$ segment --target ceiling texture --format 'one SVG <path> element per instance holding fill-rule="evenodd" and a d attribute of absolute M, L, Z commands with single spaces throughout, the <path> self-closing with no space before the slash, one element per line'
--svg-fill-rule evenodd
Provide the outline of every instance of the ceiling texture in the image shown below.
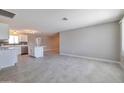
<path fill-rule="evenodd" d="M 93 25 L 105 23 L 117 21 L 121 20 L 121 19 L 124 15 L 124 10 L 120 9 L 4 9 L 6 10 L 15 14 L 16 14 L 14 18 L 11 19 L 3 16 L 0 16 L 0 22 L 9 24 L 11 29 L 22 31 L 23 30 L 35 30 L 41 32 L 53 33 L 62 31 L 66 31 L 72 29 L 81 28 L 91 26 Z"/>

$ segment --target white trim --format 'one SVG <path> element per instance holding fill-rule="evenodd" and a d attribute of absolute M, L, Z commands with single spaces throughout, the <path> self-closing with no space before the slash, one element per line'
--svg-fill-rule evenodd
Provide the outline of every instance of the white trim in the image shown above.
<path fill-rule="evenodd" d="M 118 61 L 111 60 L 98 58 L 90 57 L 82 56 L 70 54 L 64 53 L 60 53 L 60 55 L 63 55 L 68 56 L 81 58 L 85 59 L 98 61 L 103 62 L 118 63 L 120 64 L 120 62 Z"/>

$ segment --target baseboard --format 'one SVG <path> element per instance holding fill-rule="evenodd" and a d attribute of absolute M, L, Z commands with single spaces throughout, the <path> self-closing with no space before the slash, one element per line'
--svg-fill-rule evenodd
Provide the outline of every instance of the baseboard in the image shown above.
<path fill-rule="evenodd" d="M 111 60 L 98 58 L 90 57 L 82 56 L 70 54 L 64 53 L 60 53 L 60 55 L 63 55 L 68 56 L 81 58 L 85 59 L 98 61 L 103 62 L 118 63 L 120 64 L 120 62 L 118 61 Z"/>

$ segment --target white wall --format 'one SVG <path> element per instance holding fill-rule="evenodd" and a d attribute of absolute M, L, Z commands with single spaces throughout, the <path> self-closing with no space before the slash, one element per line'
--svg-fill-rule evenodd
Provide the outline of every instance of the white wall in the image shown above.
<path fill-rule="evenodd" d="M 74 30 L 61 32 L 60 35 L 60 53 L 71 54 L 81 56 L 91 57 L 98 58 L 107 59 L 117 61 L 121 60 L 120 59 L 120 27 L 118 22 L 112 22 L 114 23 L 109 23 L 100 25 L 92 26 L 93 27 L 82 28 Z"/>

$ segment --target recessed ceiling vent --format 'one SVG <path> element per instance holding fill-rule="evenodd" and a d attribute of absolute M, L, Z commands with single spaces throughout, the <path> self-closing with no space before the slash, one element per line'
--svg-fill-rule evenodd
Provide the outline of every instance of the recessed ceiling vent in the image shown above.
<path fill-rule="evenodd" d="M 17 14 L 12 13 L 2 9 L 0 9 L 0 15 L 3 16 L 11 18 L 12 18 Z"/>
<path fill-rule="evenodd" d="M 67 21 L 69 19 L 65 17 L 62 18 L 63 21 Z"/>

